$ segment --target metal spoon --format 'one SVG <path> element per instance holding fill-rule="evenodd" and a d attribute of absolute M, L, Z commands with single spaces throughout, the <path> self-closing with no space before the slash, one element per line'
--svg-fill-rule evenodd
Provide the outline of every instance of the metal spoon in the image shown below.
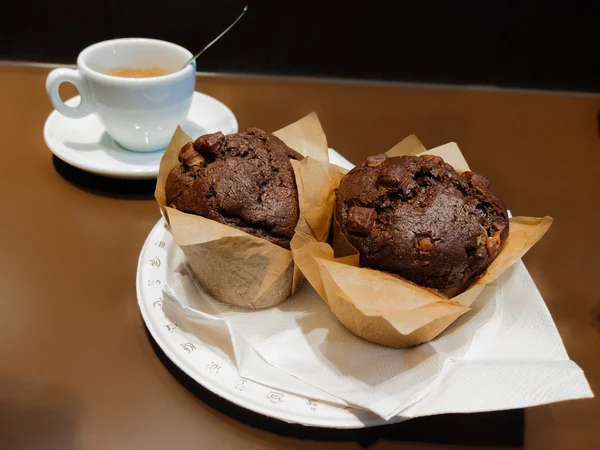
<path fill-rule="evenodd" d="M 199 52 L 184 64 L 180 70 L 183 70 L 190 63 L 195 60 L 216 42 L 229 31 L 232 27 L 238 23 L 238 22 L 244 15 L 248 9 L 248 5 L 246 5 L 243 10 L 241 14 L 236 18 L 234 22 L 230 25 L 223 31 L 212 41 L 207 45 Z"/>

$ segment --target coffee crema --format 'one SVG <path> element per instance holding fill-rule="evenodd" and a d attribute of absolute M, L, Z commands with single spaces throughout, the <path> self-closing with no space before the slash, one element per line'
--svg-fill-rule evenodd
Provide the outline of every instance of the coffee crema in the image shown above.
<path fill-rule="evenodd" d="M 166 75 L 172 72 L 156 67 L 144 68 L 130 68 L 124 67 L 122 68 L 114 68 L 110 69 L 107 73 L 114 76 L 132 78 L 139 78 L 156 77 Z"/>

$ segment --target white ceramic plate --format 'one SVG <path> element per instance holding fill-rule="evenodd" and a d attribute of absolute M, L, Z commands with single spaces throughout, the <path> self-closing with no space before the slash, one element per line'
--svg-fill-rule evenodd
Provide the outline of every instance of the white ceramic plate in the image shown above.
<path fill-rule="evenodd" d="M 147 179 L 156 178 L 163 150 L 145 153 L 128 151 L 119 146 L 105 131 L 97 116 L 92 114 L 82 119 L 70 119 L 54 110 L 47 119 L 44 128 L 44 138 L 48 147 L 60 159 L 80 169 L 102 175 L 119 178 L 128 178 Z M 198 92 L 194 92 L 191 108 L 186 121 L 181 125 L 185 132 L 194 138 L 206 133 L 221 131 L 226 134 L 238 132 L 238 125 L 235 115 L 227 106 L 212 97 Z M 80 96 L 76 96 L 65 102 L 68 106 L 78 105 Z"/>
<path fill-rule="evenodd" d="M 237 405 L 261 414 L 288 422 L 312 426 L 338 428 L 359 428 L 396 422 L 402 419 L 386 421 L 371 413 L 350 408 L 343 408 L 322 403 L 286 392 L 277 391 L 239 376 L 236 367 L 216 354 L 197 337 L 182 331 L 167 319 L 162 310 L 161 292 L 169 272 L 185 258 L 182 252 L 176 245 L 162 218 L 150 233 L 142 249 L 139 259 L 136 279 L 138 302 L 142 316 L 150 333 L 167 357 L 185 373 L 197 382 L 214 393 Z M 333 162 L 341 166 L 352 167 L 350 163 L 330 148 L 330 157 Z"/>

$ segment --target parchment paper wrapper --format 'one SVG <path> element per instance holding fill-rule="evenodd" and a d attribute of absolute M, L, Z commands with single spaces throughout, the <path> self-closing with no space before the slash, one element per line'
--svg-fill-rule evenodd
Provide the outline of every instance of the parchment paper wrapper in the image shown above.
<path fill-rule="evenodd" d="M 291 251 L 237 229 L 203 217 L 178 211 L 166 205 L 165 188 L 166 180 L 172 168 L 178 164 L 178 154 L 183 145 L 193 140 L 178 127 L 161 161 L 155 194 L 156 199 L 170 227 L 175 241 L 185 254 L 188 262 L 204 289 L 213 297 L 229 304 L 254 309 L 271 307 L 282 302 L 297 290 L 303 278 L 301 273 L 294 263 Z M 299 219 L 292 241 L 298 246 L 308 242 L 326 241 L 331 222 L 334 190 L 338 182 L 337 167 L 328 163 L 328 148 L 326 138 L 316 114 L 312 113 L 304 118 L 273 133 L 293 149 L 306 157 L 301 161 L 291 161 L 295 175 L 299 199 Z"/>
<path fill-rule="evenodd" d="M 486 285 L 492 282 L 517 261 L 545 234 L 552 222 L 552 218 L 511 217 L 509 236 L 503 249 L 484 274 L 477 279 L 468 289 L 459 295 L 449 299 L 434 291 L 424 288 L 381 271 L 359 267 L 359 253 L 344 236 L 335 220 L 333 227 L 333 247 L 327 244 L 313 241 L 301 246 L 292 245 L 294 260 L 305 276 L 341 322 L 351 331 L 364 339 L 380 344 L 398 348 L 413 346 L 431 340 L 467 311 Z M 460 173 L 470 169 L 455 142 L 427 151 L 415 136 L 411 135 L 385 153 L 390 156 L 430 154 L 440 156 Z"/>

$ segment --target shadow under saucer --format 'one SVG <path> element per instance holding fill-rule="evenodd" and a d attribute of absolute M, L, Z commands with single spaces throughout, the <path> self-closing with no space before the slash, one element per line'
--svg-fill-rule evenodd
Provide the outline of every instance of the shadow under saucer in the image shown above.
<path fill-rule="evenodd" d="M 95 174 L 82 170 L 71 165 L 53 155 L 53 165 L 57 172 L 67 181 L 81 189 L 99 195 L 124 199 L 152 199 L 153 197 L 156 183 L 156 179 L 125 179 L 113 178 Z"/>

